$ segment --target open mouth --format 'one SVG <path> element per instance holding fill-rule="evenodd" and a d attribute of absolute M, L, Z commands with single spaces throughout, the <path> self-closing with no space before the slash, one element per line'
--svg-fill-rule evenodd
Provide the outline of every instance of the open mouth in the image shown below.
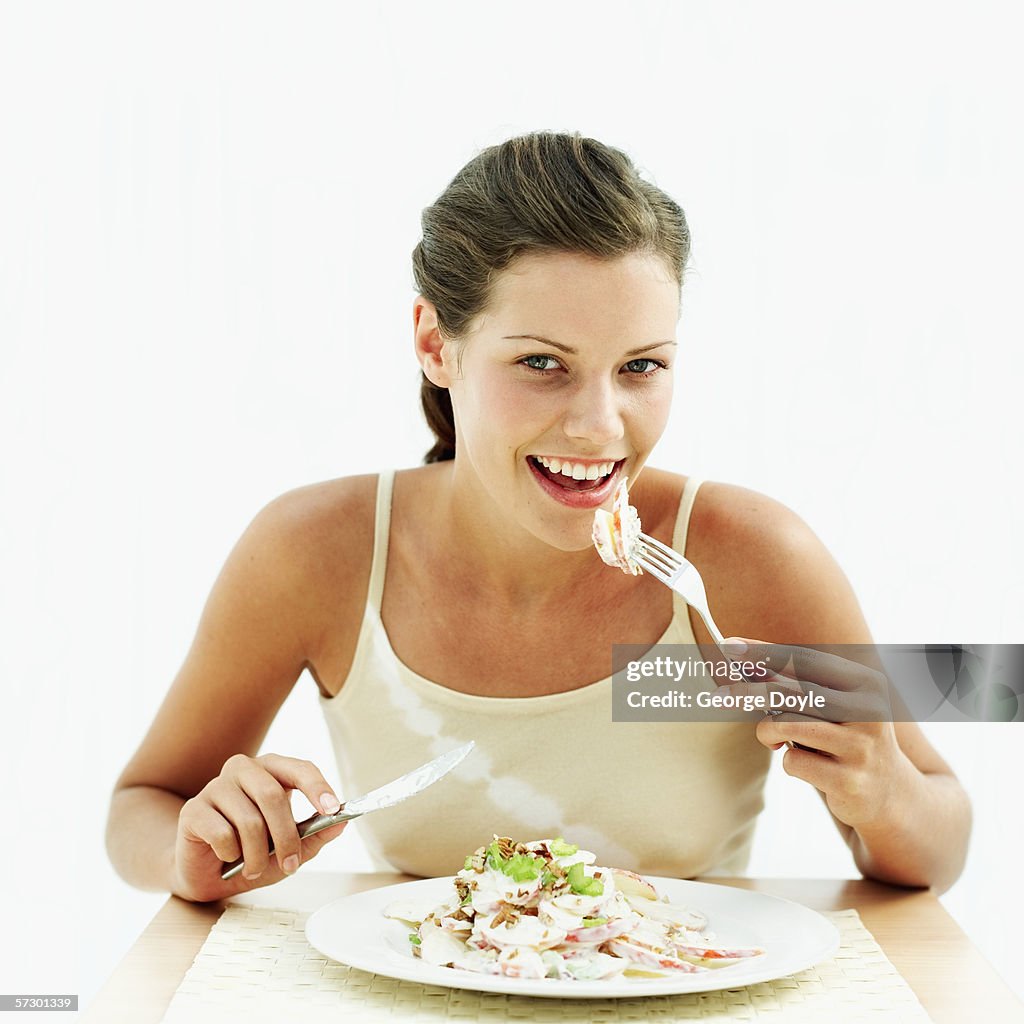
<path fill-rule="evenodd" d="M 577 492 L 595 491 L 603 489 L 625 460 L 611 461 L 600 463 L 581 463 L 542 456 L 527 456 L 532 468 L 541 476 L 555 485 L 568 491 Z"/>
<path fill-rule="evenodd" d="M 627 458 L 616 460 L 595 460 L 579 461 L 558 456 L 538 455 L 528 455 L 525 460 L 530 473 L 542 491 L 551 499 L 561 506 L 576 511 L 591 511 L 607 503 L 611 498 L 622 476 Z"/>

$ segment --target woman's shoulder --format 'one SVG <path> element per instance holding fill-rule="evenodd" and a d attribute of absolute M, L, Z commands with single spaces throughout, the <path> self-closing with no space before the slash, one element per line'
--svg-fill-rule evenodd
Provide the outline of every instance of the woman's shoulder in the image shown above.
<path fill-rule="evenodd" d="M 340 576 L 349 590 L 358 590 L 359 579 L 369 576 L 373 555 L 379 482 L 386 474 L 372 473 L 335 478 L 294 488 L 269 501 L 257 514 L 249 530 L 259 534 L 260 540 L 306 579 L 320 577 L 329 582 Z M 438 466 L 421 466 L 402 470 L 399 475 L 403 492 L 411 489 L 417 501 L 438 474 Z"/>
<path fill-rule="evenodd" d="M 755 548 L 763 557 L 773 559 L 816 538 L 808 525 L 796 511 L 777 499 L 752 489 L 726 482 L 706 480 L 702 483 L 693 507 L 691 526 L 695 541 L 724 552 Z"/>
<path fill-rule="evenodd" d="M 297 487 L 274 498 L 257 513 L 241 542 L 252 557 L 263 565 L 260 575 L 279 598 L 279 627 L 302 637 L 303 659 L 325 697 L 335 692 L 351 661 L 365 609 L 373 560 L 378 474 L 365 474 L 328 480 Z"/>
<path fill-rule="evenodd" d="M 294 488 L 272 499 L 258 511 L 240 543 L 265 565 L 267 574 L 283 584 L 294 599 L 288 605 L 308 621 L 330 607 L 333 615 L 344 618 L 349 603 L 354 617 L 361 614 L 372 558 L 378 474 L 365 474 L 322 481 Z"/>
<path fill-rule="evenodd" d="M 762 493 L 730 483 L 701 479 L 690 512 L 689 539 L 701 547 L 717 549 L 724 545 L 747 544 L 758 539 L 777 543 L 797 541 L 802 534 L 810 533 L 809 528 L 795 512 L 782 503 Z M 648 518 L 654 527 L 658 522 L 663 526 L 672 522 L 679 511 L 683 493 L 687 486 L 697 482 L 697 478 L 660 469 L 646 468 L 631 493 L 631 502 L 637 505 L 647 530 Z"/>
<path fill-rule="evenodd" d="M 271 500 L 257 513 L 254 522 L 266 542 L 290 557 L 300 556 L 307 551 L 319 561 L 325 548 L 359 550 L 364 546 L 363 541 L 372 539 L 378 480 L 378 474 L 366 474 L 322 481 L 294 488 Z"/>
<path fill-rule="evenodd" d="M 797 512 L 779 500 L 752 489 L 725 482 L 702 480 L 690 513 L 685 555 L 701 573 L 716 620 L 725 633 L 792 643 L 863 642 L 867 637 L 867 627 L 848 579 L 821 539 Z M 656 479 L 662 493 L 680 495 L 687 478 L 676 474 L 658 472 Z"/>
<path fill-rule="evenodd" d="M 737 485 L 701 478 L 689 509 L 686 555 L 691 561 L 717 559 L 731 552 L 754 549 L 766 557 L 783 545 L 798 544 L 810 534 L 809 528 L 795 512 L 782 503 L 762 493 Z M 646 532 L 668 539 L 672 537 L 678 516 L 684 512 L 682 497 L 688 485 L 692 489 L 698 478 L 654 468 L 646 468 L 630 494 L 630 500 L 638 509 Z"/>

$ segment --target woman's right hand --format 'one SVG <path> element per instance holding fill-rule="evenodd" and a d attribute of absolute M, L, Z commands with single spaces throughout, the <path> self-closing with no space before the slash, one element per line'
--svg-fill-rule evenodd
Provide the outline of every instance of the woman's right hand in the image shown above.
<path fill-rule="evenodd" d="M 175 847 L 174 894 L 196 902 L 216 900 L 274 883 L 291 874 L 345 829 L 345 822 L 300 840 L 289 797 L 291 790 L 300 790 L 319 812 L 335 813 L 341 804 L 318 768 L 308 761 L 271 754 L 252 757 L 236 753 L 225 762 L 220 773 L 182 807 L 179 817 Z M 246 862 L 242 872 L 226 882 L 220 877 L 226 863 L 240 858 Z M 267 853 L 272 839 L 275 853 Z"/>

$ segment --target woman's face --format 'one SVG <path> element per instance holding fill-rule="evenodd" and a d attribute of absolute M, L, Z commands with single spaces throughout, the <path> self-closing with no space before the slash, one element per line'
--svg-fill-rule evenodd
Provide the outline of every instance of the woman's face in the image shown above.
<path fill-rule="evenodd" d="M 635 254 L 606 261 L 578 254 L 560 253 L 522 257 L 497 279 L 489 308 L 471 333 L 460 342 L 446 342 L 442 350 L 456 421 L 457 441 L 456 472 L 469 467 L 502 516 L 508 516 L 538 538 L 564 551 L 588 548 L 595 507 L 608 507 L 619 482 L 636 478 L 665 427 L 671 402 L 676 327 L 679 314 L 679 288 L 665 264 L 655 256 Z"/>

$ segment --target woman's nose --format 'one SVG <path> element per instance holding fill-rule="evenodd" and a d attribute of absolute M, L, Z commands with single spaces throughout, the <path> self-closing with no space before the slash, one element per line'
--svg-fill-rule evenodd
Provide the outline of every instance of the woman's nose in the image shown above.
<path fill-rule="evenodd" d="M 613 385 L 608 382 L 595 382 L 594 385 L 578 388 L 565 415 L 563 428 L 568 438 L 587 442 L 595 446 L 605 446 L 622 438 L 624 429 L 620 399 Z"/>

